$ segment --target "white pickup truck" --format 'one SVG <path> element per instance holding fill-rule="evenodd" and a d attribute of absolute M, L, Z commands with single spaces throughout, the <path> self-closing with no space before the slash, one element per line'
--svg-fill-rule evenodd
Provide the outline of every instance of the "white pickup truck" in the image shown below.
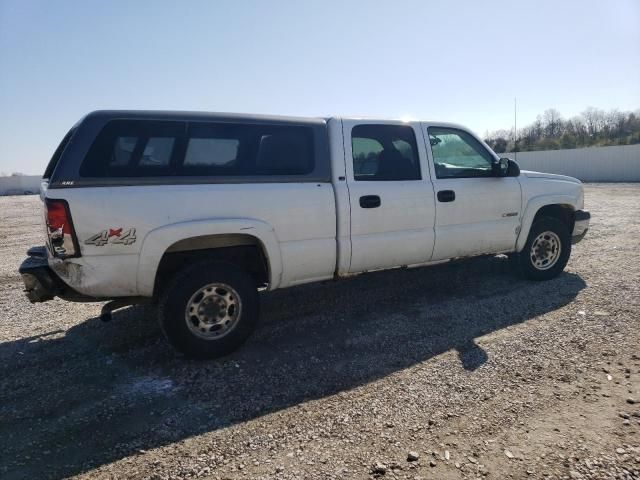
<path fill-rule="evenodd" d="M 260 289 L 270 290 L 383 269 L 432 265 L 460 257 L 507 253 L 525 278 L 542 281 L 559 275 L 568 261 L 572 244 L 584 238 L 591 216 L 583 210 L 583 188 L 579 180 L 564 176 L 520 171 L 515 161 L 500 158 L 466 128 L 448 123 L 347 118 L 300 118 L 180 112 L 96 111 L 79 120 L 62 141 L 46 169 L 42 186 L 47 246 L 32 248 L 20 269 L 28 298 L 34 303 L 58 297 L 74 301 L 111 301 L 102 309 L 105 320 L 113 309 L 141 302 L 158 303 L 160 322 L 171 344 L 193 358 L 212 358 L 229 353 L 244 341 L 258 321 Z"/>

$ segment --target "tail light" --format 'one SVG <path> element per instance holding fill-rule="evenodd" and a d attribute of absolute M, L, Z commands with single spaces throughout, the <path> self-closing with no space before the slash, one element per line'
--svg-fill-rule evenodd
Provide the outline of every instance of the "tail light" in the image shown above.
<path fill-rule="evenodd" d="M 50 249 L 53 255 L 57 257 L 64 258 L 76 257 L 80 256 L 80 250 L 78 244 L 70 213 L 68 204 L 65 200 L 53 199 L 45 199 L 45 215 L 48 238 Z"/>

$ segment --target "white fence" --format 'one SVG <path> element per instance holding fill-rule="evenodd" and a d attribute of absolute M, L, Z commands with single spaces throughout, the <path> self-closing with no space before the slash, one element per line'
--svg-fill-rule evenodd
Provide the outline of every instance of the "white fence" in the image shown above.
<path fill-rule="evenodd" d="M 526 152 L 510 153 L 498 154 L 501 156 L 516 159 L 521 169 L 568 175 L 589 182 L 640 182 L 640 145 L 633 145 L 583 148 L 579 149 Z"/>
<path fill-rule="evenodd" d="M 34 176 L 18 176 L 0 177 L 0 196 L 5 195 L 22 195 L 26 193 L 34 194 L 39 192 L 41 179 L 41 176 L 36 175 Z"/>

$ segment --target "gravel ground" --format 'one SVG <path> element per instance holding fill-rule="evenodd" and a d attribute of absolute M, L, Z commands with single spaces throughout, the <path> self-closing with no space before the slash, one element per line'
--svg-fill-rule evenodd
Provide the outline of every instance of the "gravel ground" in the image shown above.
<path fill-rule="evenodd" d="M 240 351 L 220 361 L 191 362 L 174 353 L 161 337 L 152 307 L 131 307 L 115 313 L 111 325 L 98 321 L 99 304 L 70 304 L 59 300 L 31 306 L 23 295 L 17 268 L 28 246 L 42 244 L 41 208 L 37 197 L 0 197 L 0 478 L 248 478 L 439 478 L 640 478 L 640 184 L 586 185 L 586 208 L 592 212 L 592 227 L 585 240 L 576 247 L 565 273 L 553 281 L 534 283 L 513 278 L 504 257 L 483 258 L 431 268 L 376 273 L 340 282 L 306 286 L 264 295 L 261 327 Z"/>

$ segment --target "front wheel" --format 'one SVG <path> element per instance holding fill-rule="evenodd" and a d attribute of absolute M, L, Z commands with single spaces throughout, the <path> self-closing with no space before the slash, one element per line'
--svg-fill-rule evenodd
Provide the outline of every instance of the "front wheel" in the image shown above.
<path fill-rule="evenodd" d="M 556 218 L 550 217 L 544 217 L 535 221 L 532 226 L 526 243 L 522 251 L 514 255 L 514 260 L 519 271 L 525 278 L 536 280 L 548 280 L 556 277 L 563 271 L 569 259 L 571 251 L 571 239 L 568 227 L 565 223 Z"/>
<path fill-rule="evenodd" d="M 201 359 L 211 359 L 225 355 L 236 349 L 246 340 L 257 324 L 259 313 L 259 299 L 256 285 L 250 275 L 233 265 L 210 262 L 200 262 L 185 268 L 178 273 L 164 291 L 159 302 L 161 326 L 168 340 L 175 348 L 189 357 Z"/>

